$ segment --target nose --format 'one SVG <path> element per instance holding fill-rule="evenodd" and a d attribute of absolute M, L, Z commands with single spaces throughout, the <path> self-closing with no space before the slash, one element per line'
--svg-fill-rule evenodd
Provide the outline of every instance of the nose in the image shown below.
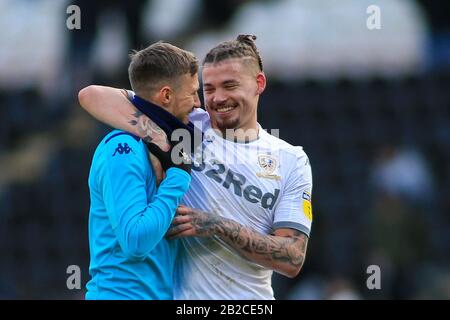
<path fill-rule="evenodd" d="M 227 97 L 223 90 L 216 90 L 213 97 L 212 98 L 213 103 L 219 105 L 220 105 L 226 102 L 227 98 Z"/>
<path fill-rule="evenodd" d="M 194 100 L 194 108 L 200 108 L 201 106 L 201 102 L 199 98 L 198 94 L 197 94 Z"/>

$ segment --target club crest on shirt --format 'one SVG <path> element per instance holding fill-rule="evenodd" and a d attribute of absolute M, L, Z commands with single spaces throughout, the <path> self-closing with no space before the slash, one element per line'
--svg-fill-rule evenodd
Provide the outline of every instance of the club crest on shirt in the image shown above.
<path fill-rule="evenodd" d="M 280 180 L 282 176 L 275 175 L 274 173 L 278 165 L 278 162 L 276 158 L 271 155 L 265 154 L 262 154 L 258 155 L 258 163 L 262 170 L 262 172 L 258 172 L 255 174 L 259 177 L 263 178 L 267 178 L 276 180 Z"/>

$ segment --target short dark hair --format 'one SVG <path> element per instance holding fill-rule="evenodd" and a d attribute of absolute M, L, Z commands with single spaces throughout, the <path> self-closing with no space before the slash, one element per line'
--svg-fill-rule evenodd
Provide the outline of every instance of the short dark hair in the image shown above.
<path fill-rule="evenodd" d="M 250 58 L 256 65 L 259 69 L 259 71 L 263 71 L 263 67 L 262 60 L 260 56 L 259 52 L 255 44 L 256 36 L 254 35 L 239 35 L 235 40 L 222 42 L 218 45 L 210 50 L 203 61 L 203 65 L 209 63 L 216 63 L 220 62 L 224 60 L 235 58 Z"/>
<path fill-rule="evenodd" d="M 159 41 L 140 51 L 133 51 L 130 55 L 131 61 L 128 70 L 130 83 L 133 90 L 139 95 L 145 95 L 146 93 L 155 91 L 161 83 L 165 81 L 169 82 L 176 81 L 178 77 L 187 74 L 194 76 L 198 71 L 198 61 L 194 54 L 188 51 L 179 48 L 166 42 Z"/>

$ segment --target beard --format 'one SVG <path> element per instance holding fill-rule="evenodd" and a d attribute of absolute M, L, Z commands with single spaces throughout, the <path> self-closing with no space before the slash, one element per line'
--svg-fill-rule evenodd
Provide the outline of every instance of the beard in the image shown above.
<path fill-rule="evenodd" d="M 224 132 L 225 130 L 230 129 L 237 129 L 239 126 L 239 119 L 237 116 L 236 118 L 230 119 L 216 119 L 216 124 L 219 130 Z"/>
<path fill-rule="evenodd" d="M 223 132 L 228 129 L 235 129 L 239 128 L 240 123 L 239 106 L 238 104 L 232 101 L 227 101 L 229 102 L 222 104 L 218 105 L 214 105 L 213 104 L 212 109 L 216 110 L 219 108 L 228 107 L 232 107 L 236 108 L 235 111 L 236 113 L 236 109 L 238 110 L 238 114 L 233 116 L 232 118 L 228 117 L 222 117 L 218 115 L 214 115 L 211 123 L 215 123 L 218 129 Z M 209 109 L 208 106 L 207 109 Z"/>

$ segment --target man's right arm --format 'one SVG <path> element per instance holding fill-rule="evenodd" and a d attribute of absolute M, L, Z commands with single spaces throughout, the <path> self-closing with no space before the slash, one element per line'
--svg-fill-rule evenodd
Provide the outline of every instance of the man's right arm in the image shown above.
<path fill-rule="evenodd" d="M 101 122 L 115 128 L 129 132 L 141 138 L 147 143 L 151 142 L 157 145 L 166 152 L 170 147 L 167 136 L 153 121 L 136 109 L 134 105 L 129 101 L 127 91 L 123 89 L 118 89 L 110 87 L 94 85 L 90 85 L 79 92 L 78 97 L 80 105 L 92 116 Z"/>

